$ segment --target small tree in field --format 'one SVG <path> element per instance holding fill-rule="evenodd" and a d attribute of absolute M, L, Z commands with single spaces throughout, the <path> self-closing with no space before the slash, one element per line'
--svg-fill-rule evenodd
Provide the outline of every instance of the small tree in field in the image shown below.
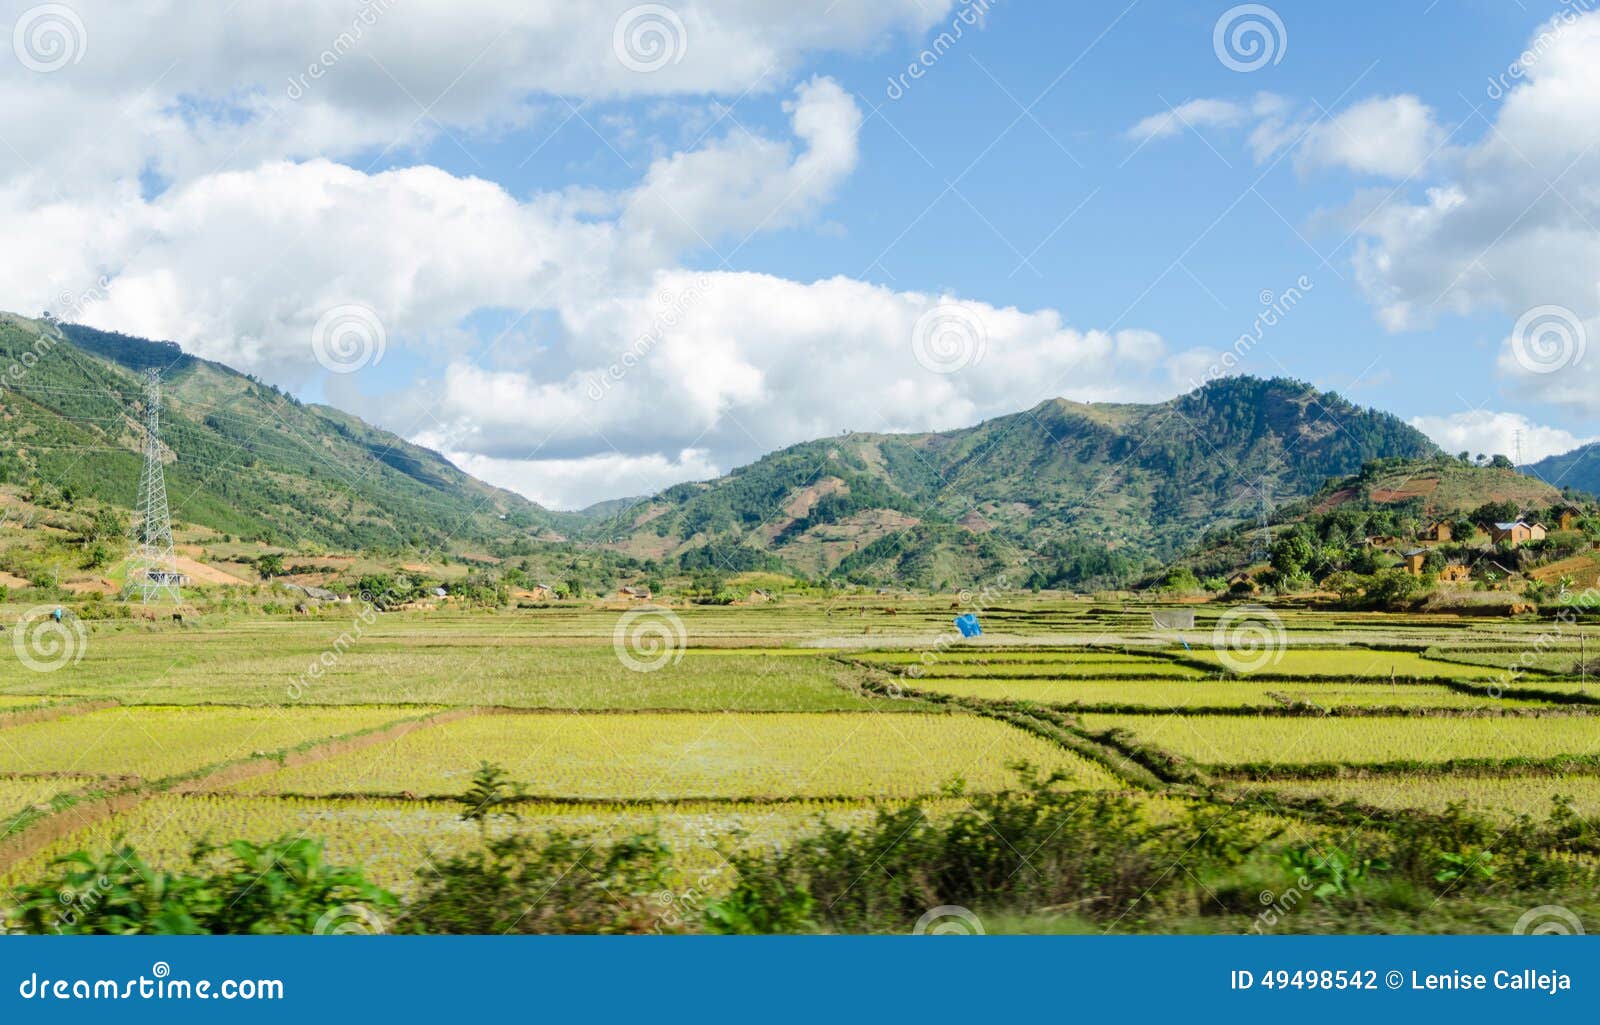
<path fill-rule="evenodd" d="M 513 782 L 503 767 L 484 761 L 474 773 L 470 788 L 457 799 L 465 806 L 460 818 L 477 824 L 482 838 L 487 841 L 490 821 L 497 816 L 517 817 L 513 802 L 523 794 L 523 787 Z"/>

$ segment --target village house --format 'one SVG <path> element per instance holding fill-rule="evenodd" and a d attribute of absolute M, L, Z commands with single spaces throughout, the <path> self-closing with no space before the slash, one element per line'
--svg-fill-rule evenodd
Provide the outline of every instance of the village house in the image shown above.
<path fill-rule="evenodd" d="M 1453 527 L 1448 521 L 1438 521 L 1430 526 L 1422 533 L 1421 540 L 1425 542 L 1439 544 L 1452 542 L 1453 538 Z"/>
<path fill-rule="evenodd" d="M 1520 519 L 1513 522 L 1491 524 L 1489 531 L 1492 544 L 1508 544 L 1513 548 L 1532 541 L 1544 540 L 1547 535 L 1546 528 L 1538 523 L 1530 524 Z"/>
<path fill-rule="evenodd" d="M 1417 548 L 1405 552 L 1402 557 L 1404 570 L 1414 576 L 1419 576 L 1423 574 L 1429 552 L 1428 548 Z"/>
<path fill-rule="evenodd" d="M 620 589 L 619 594 L 622 597 L 634 600 L 649 600 L 652 596 L 651 591 L 647 588 L 640 586 L 625 586 Z"/>
<path fill-rule="evenodd" d="M 1573 506 L 1569 505 L 1560 508 L 1555 515 L 1558 530 L 1567 531 L 1577 529 L 1578 522 L 1582 514 L 1580 510 Z"/>
<path fill-rule="evenodd" d="M 1441 583 L 1458 583 L 1468 581 L 1471 576 L 1471 568 L 1463 564 L 1455 563 L 1445 566 L 1439 573 L 1438 578 Z"/>

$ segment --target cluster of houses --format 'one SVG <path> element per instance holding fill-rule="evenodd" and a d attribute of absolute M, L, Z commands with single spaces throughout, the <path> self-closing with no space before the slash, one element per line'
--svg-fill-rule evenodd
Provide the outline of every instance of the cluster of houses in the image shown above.
<path fill-rule="evenodd" d="M 1496 522 L 1483 525 L 1492 547 L 1467 560 L 1452 560 L 1437 571 L 1437 579 L 1443 583 L 1462 583 L 1473 579 L 1475 574 L 1490 580 L 1515 578 L 1519 573 L 1490 558 L 1497 549 L 1515 549 L 1527 544 L 1545 540 L 1552 531 L 1542 523 L 1520 518 L 1509 522 Z M 1400 568 L 1411 575 L 1420 577 L 1426 574 L 1431 554 L 1441 546 L 1457 542 L 1452 521 L 1442 520 L 1430 524 L 1414 541 L 1391 536 L 1369 536 L 1362 541 L 1365 547 L 1397 555 L 1401 560 Z M 1582 511 L 1571 506 L 1558 509 L 1552 518 L 1558 531 L 1576 530 Z M 1262 586 L 1252 570 L 1242 570 L 1228 579 L 1231 590 L 1258 592 Z M 1600 550 L 1600 542 L 1595 542 L 1595 548 Z"/>
<path fill-rule="evenodd" d="M 1545 540 L 1550 530 L 1540 522 L 1520 518 L 1514 521 L 1489 523 L 1483 526 L 1492 546 L 1515 549 L 1529 543 Z M 1432 548 L 1453 542 L 1453 527 L 1449 521 L 1439 521 L 1427 528 L 1420 536 L 1420 545 L 1401 552 L 1402 567 L 1414 576 L 1422 576 Z M 1471 566 L 1459 563 L 1450 563 L 1437 574 L 1441 582 L 1460 582 L 1471 578 Z M 1575 528 L 1581 513 L 1576 507 L 1562 507 L 1556 514 L 1557 530 L 1570 530 Z M 1393 538 L 1368 538 L 1368 544 L 1377 547 L 1388 547 Z"/>

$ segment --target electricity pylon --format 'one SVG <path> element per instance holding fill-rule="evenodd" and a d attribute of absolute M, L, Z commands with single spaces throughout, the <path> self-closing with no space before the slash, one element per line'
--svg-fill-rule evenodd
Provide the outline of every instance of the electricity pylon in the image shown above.
<path fill-rule="evenodd" d="M 139 513 L 142 518 L 135 537 L 127 593 L 136 596 L 145 604 L 167 595 L 176 603 L 181 603 L 180 584 L 182 578 L 177 570 L 160 446 L 160 387 L 159 372 L 152 368 L 146 374 L 146 415 L 145 464 L 140 493 Z"/>

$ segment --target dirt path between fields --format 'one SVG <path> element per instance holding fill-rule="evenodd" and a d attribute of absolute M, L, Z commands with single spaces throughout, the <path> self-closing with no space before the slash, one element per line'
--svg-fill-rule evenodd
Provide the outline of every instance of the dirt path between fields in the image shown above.
<path fill-rule="evenodd" d="M 188 794 L 206 792 L 283 769 L 305 765 L 398 739 L 418 730 L 478 715 L 480 710 L 476 708 L 460 708 L 443 711 L 420 719 L 403 722 L 352 737 L 338 738 L 317 744 L 305 750 L 291 751 L 280 758 L 269 755 L 221 766 L 203 775 L 182 781 L 167 792 L 178 794 Z"/>
<path fill-rule="evenodd" d="M 130 776 L 107 784 L 119 788 L 102 797 L 86 798 L 62 810 L 48 813 L 26 824 L 20 831 L 0 837 L 0 873 L 7 872 L 52 844 L 76 832 L 132 810 L 148 798 L 160 793 L 187 794 L 201 793 L 285 768 L 307 764 L 399 739 L 412 732 L 477 715 L 478 708 L 457 708 L 394 724 L 358 735 L 334 738 L 301 750 L 285 752 L 282 756 L 265 755 L 214 767 L 162 789 Z M 79 790 L 94 787 L 92 780 Z"/>

